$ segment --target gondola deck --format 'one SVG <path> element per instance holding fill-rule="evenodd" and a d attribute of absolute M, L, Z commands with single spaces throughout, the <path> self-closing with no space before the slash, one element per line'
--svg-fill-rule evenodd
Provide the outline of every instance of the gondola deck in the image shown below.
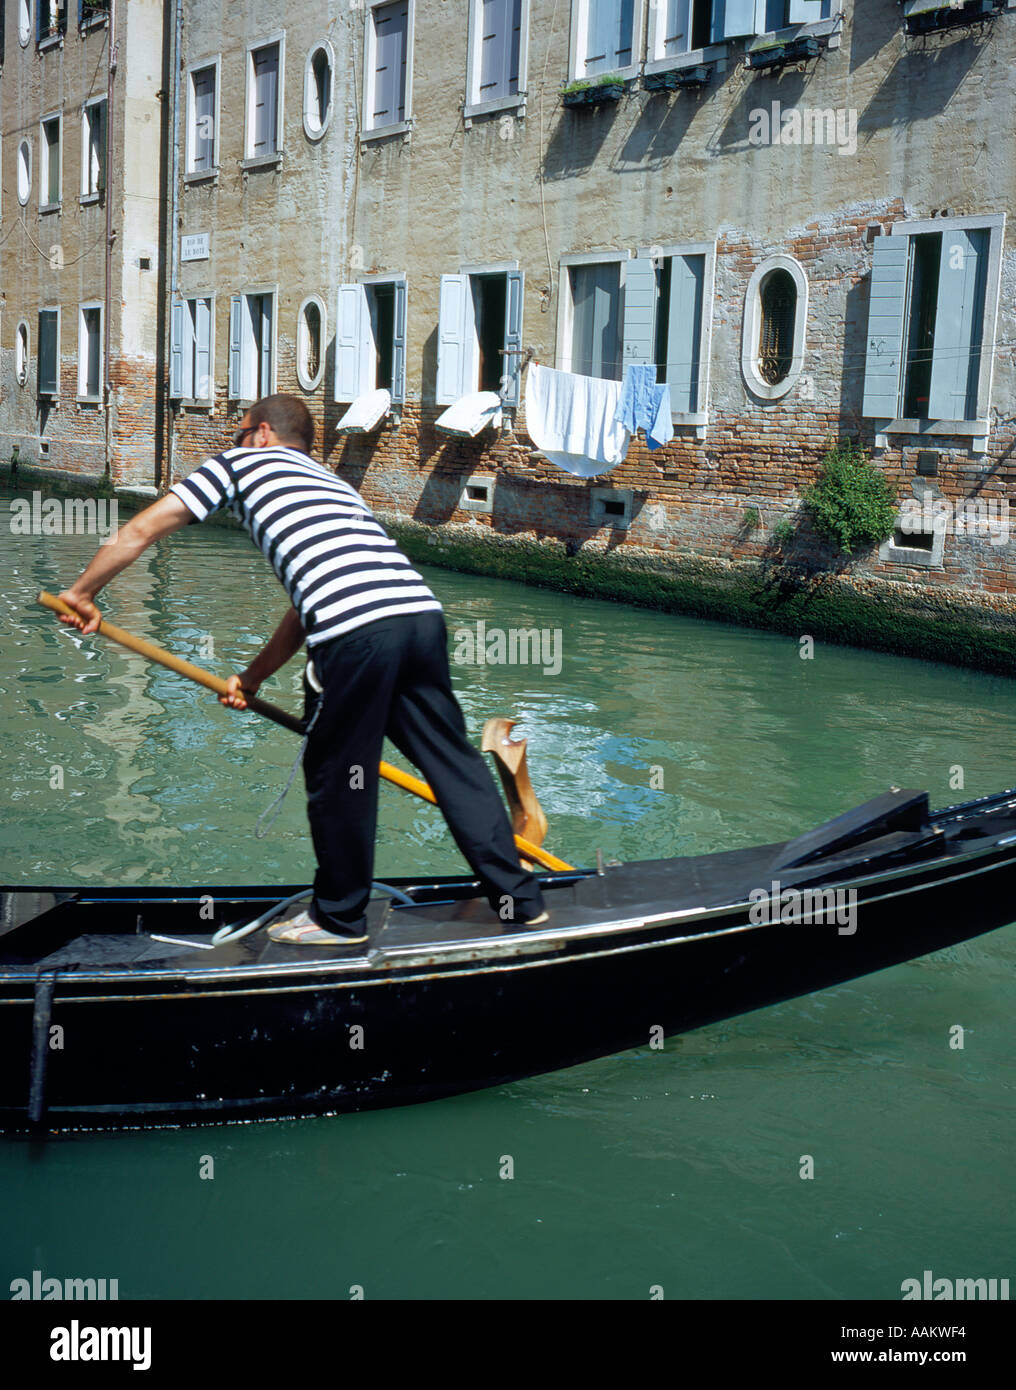
<path fill-rule="evenodd" d="M 789 842 L 712 854 L 542 875 L 551 920 L 531 931 L 498 921 L 467 877 L 394 882 L 416 905 L 402 907 L 387 897 L 371 902 L 367 945 L 305 948 L 272 943 L 263 931 L 208 950 L 218 927 L 250 921 L 296 889 L 0 890 L 0 1041 L 8 1063 L 0 1080 L 0 1127 L 11 1129 L 160 1123 L 357 1109 L 429 1099 L 555 1069 L 639 1044 L 653 1027 L 676 1033 L 833 984 L 986 932 L 1011 920 L 1016 886 L 1016 792 L 929 813 L 925 794 L 895 790 Z M 763 896 L 808 890 L 855 899 L 857 921 L 848 929 L 831 916 L 799 922 L 759 920 L 749 905 Z"/>

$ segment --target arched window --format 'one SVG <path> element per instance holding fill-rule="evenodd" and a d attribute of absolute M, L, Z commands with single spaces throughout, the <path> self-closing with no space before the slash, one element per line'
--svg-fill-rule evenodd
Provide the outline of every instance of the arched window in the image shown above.
<path fill-rule="evenodd" d="M 28 324 L 22 320 L 18 325 L 16 332 L 15 349 L 15 361 L 16 377 L 19 384 L 24 386 L 28 378 L 29 356 L 29 335 Z"/>
<path fill-rule="evenodd" d="M 745 298 L 741 361 L 744 380 L 752 394 L 763 401 L 774 401 L 786 396 L 796 383 L 804 367 L 805 336 L 808 302 L 808 284 L 803 268 L 793 257 L 777 255 L 768 258 L 756 268 L 749 280 Z"/>
<path fill-rule="evenodd" d="M 297 330 L 297 375 L 301 387 L 308 392 L 316 389 L 322 378 L 324 364 L 325 312 L 323 303 L 316 295 L 304 301 L 299 312 Z"/>
<path fill-rule="evenodd" d="M 792 277 L 786 269 L 777 269 L 770 272 L 762 282 L 759 290 L 761 305 L 758 357 L 758 372 L 768 385 L 775 386 L 785 380 L 792 367 L 797 291 Z"/>
<path fill-rule="evenodd" d="M 316 140 L 321 138 L 330 122 L 331 112 L 334 63 L 330 44 L 320 44 L 312 50 L 308 56 L 305 71 L 304 106 L 304 129 L 309 139 Z"/>
<path fill-rule="evenodd" d="M 30 142 L 23 139 L 18 148 L 17 161 L 17 192 L 19 201 L 23 206 L 27 203 L 31 190 L 32 168 L 32 155 Z"/>

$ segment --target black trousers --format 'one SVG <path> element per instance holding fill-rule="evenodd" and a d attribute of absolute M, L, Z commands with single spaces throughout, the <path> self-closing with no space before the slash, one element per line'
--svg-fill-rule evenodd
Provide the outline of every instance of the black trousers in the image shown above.
<path fill-rule="evenodd" d="M 481 881 L 493 911 L 507 924 L 531 919 L 544 909 L 536 877 L 521 868 L 506 808 L 481 753 L 467 740 L 463 715 L 451 687 L 443 614 L 434 611 L 381 619 L 311 649 L 314 670 L 324 691 L 319 695 L 307 688 L 307 718 L 316 715 L 304 758 L 309 820 L 318 865 L 312 914 L 320 924 L 347 931 L 363 927 L 373 874 L 382 745 L 385 735 L 418 768 L 429 783 L 459 849 Z"/>

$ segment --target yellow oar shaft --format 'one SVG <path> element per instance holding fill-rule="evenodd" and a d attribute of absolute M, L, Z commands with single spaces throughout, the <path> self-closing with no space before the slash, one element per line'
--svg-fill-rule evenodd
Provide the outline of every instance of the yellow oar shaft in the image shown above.
<path fill-rule="evenodd" d="M 153 662 L 174 671 L 220 695 L 227 694 L 227 682 L 143 639 L 137 637 L 102 619 L 97 629 L 102 635 Z M 434 804 L 437 798 L 425 782 L 382 761 L 379 772 L 383 778 Z M 255 696 L 245 695 L 246 703 L 251 710 L 292 731 L 303 733 L 303 724 L 299 719 L 277 706 Z M 551 870 L 568 871 L 573 867 L 520 836 L 515 836 L 515 845 L 525 857 Z M 38 594 L 38 602 L 55 613 L 71 614 L 72 610 L 57 597 L 43 590 Z"/>

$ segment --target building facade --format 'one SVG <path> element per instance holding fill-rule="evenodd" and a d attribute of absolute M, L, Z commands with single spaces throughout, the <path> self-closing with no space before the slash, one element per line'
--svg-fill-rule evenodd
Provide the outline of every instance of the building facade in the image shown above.
<path fill-rule="evenodd" d="M 375 0 L 282 8 L 262 0 L 164 5 L 162 38 L 136 60 L 147 82 L 158 52 L 169 54 L 162 101 L 167 153 L 158 170 L 166 229 L 160 260 L 164 294 L 153 304 L 123 236 L 117 292 L 136 315 L 138 356 L 160 393 L 147 482 L 163 487 L 225 444 L 249 401 L 274 389 L 302 394 L 316 418 L 322 455 L 389 517 L 477 539 L 526 537 L 587 555 L 625 553 L 758 565 L 791 522 L 830 442 L 848 436 L 870 451 L 899 498 L 900 522 L 892 541 L 852 565 L 853 574 L 1007 607 L 1016 590 L 1014 550 L 1004 529 L 1013 442 L 1016 257 L 1009 220 L 1016 179 L 1012 142 L 1016 0 Z M 532 363 L 616 381 L 629 363 L 653 364 L 669 387 L 674 439 L 654 452 L 638 434 L 622 462 L 591 479 L 572 477 L 536 450 L 527 429 L 527 379 Z M 32 388 L 15 385 L 15 325 L 56 302 L 55 273 L 21 232 L 4 243 L 4 408 L 23 391 L 19 428 L 29 429 Z M 26 85 L 17 116 L 8 93 L 13 21 L 8 4 L 4 78 L 4 230 L 11 229 L 18 121 L 35 127 L 60 106 Z M 501 396 L 500 424 L 450 433 L 437 423 L 451 404 L 482 390 Z M 64 373 L 82 372 L 66 348 L 65 316 L 95 298 L 87 257 L 61 279 Z M 63 43 L 60 64 L 105 40 L 87 32 Z M 113 451 L 113 478 L 132 477 L 132 458 Z M 24 254 L 13 312 L 9 256 Z M 131 0 L 141 22 L 161 7 Z"/>
<path fill-rule="evenodd" d="M 153 490 L 157 476 L 157 384 L 160 368 L 160 180 L 162 135 L 163 21 L 161 1 L 20 0 L 1 6 L 3 45 L 0 97 L 2 200 L 0 207 L 0 454 L 62 475 L 112 479 L 117 485 Z"/>

